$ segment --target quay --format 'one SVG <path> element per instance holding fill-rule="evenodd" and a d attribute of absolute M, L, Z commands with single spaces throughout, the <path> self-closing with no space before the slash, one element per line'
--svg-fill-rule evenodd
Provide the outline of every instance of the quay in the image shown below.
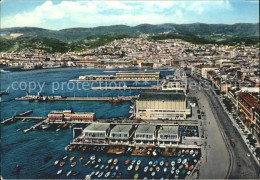
<path fill-rule="evenodd" d="M 9 93 L 7 92 L 0 92 L 0 96 L 5 95 L 9 95 Z"/>
<path fill-rule="evenodd" d="M 6 119 L 2 121 L 1 120 L 1 124 L 4 124 L 13 123 L 17 121 L 17 117 L 20 117 L 21 118 L 30 114 L 34 111 L 30 110 L 25 112 L 24 112 L 13 116 L 13 117 Z"/>
<path fill-rule="evenodd" d="M 31 127 L 22 131 L 25 133 L 26 133 L 42 125 L 45 121 L 42 121 L 38 123 Z"/>
<path fill-rule="evenodd" d="M 17 98 L 14 100 L 21 101 L 30 101 L 28 102 L 35 101 L 41 102 L 54 101 L 108 101 L 113 103 L 115 99 L 121 102 L 126 101 L 130 101 L 137 98 L 137 96 L 119 96 L 114 98 L 112 97 L 70 97 L 52 96 L 32 96 L 28 95 L 30 96 L 19 97 L 21 98 Z"/>
<path fill-rule="evenodd" d="M 130 87 L 119 86 L 115 87 L 93 87 L 90 89 L 95 90 L 156 90 L 162 88 L 160 87 L 155 86 L 149 87 Z"/>

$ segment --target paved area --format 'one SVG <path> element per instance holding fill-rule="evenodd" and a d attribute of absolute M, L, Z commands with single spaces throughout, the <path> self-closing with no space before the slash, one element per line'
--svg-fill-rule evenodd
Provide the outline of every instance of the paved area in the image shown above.
<path fill-rule="evenodd" d="M 235 142 L 235 147 L 228 146 L 231 151 L 231 155 L 232 161 L 229 179 L 259 179 L 259 173 L 260 169 L 255 161 L 252 156 L 246 156 L 249 151 L 246 145 L 240 135 L 238 131 L 235 127 L 232 122 L 223 108 L 215 95 L 211 90 L 207 90 L 201 89 L 200 92 L 204 94 L 204 98 L 208 101 L 208 104 L 202 104 L 205 106 L 201 109 L 209 109 L 209 111 L 206 111 L 208 120 L 209 116 L 208 115 L 210 111 L 214 114 L 217 124 L 223 132 L 225 136 L 229 139 L 234 138 Z M 223 162 L 228 163 L 229 159 L 221 158 L 222 164 L 217 165 L 216 162 L 219 157 L 215 157 L 215 161 L 207 163 L 216 164 L 214 171 L 217 169 L 222 168 Z M 209 137 L 212 132 L 212 131 L 207 130 L 208 136 L 207 142 L 209 143 L 210 141 Z M 203 164 L 200 171 L 203 172 Z M 208 178 L 214 178 L 212 177 L 205 177 Z M 209 157 L 209 155 L 206 156 Z M 212 168 L 207 168 L 210 169 Z"/>
<path fill-rule="evenodd" d="M 205 145 L 203 148 L 202 146 L 202 151 L 204 154 L 203 159 L 202 157 L 202 162 L 199 168 L 198 174 L 191 178 L 208 179 L 224 179 L 226 176 L 228 172 L 229 164 L 229 154 L 227 148 L 223 139 L 215 118 L 210 107 L 208 100 L 203 92 L 198 90 L 190 90 L 189 95 L 197 97 L 199 100 L 199 104 L 200 110 L 205 112 L 206 116 L 201 118 L 201 122 L 204 126 L 202 132 L 204 129 Z"/>

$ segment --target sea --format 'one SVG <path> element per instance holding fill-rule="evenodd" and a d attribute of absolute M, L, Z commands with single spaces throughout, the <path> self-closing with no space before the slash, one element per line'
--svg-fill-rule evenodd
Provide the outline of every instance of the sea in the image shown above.
<path fill-rule="evenodd" d="M 33 110 L 32 117 L 47 117 L 48 113 L 54 110 L 61 110 L 72 109 L 76 112 L 92 112 L 96 113 L 96 118 L 101 119 L 105 119 L 129 117 L 129 113 L 131 102 L 117 103 L 111 103 L 103 101 L 74 101 L 38 102 L 16 101 L 15 98 L 24 96 L 28 93 L 34 95 L 40 93 L 45 96 L 96 97 L 110 97 L 138 95 L 141 90 L 91 90 L 91 86 L 104 86 L 107 84 L 84 84 L 84 89 L 82 84 L 77 84 L 68 80 L 77 79 L 79 76 L 88 74 L 91 75 L 113 75 L 119 71 L 142 71 L 145 69 L 98 69 L 76 68 L 66 68 L 24 71 L 8 69 L 4 68 L 7 72 L 0 73 L 1 92 L 8 91 L 10 95 L 3 95 L 1 98 L 1 120 L 11 117 L 15 115 L 29 110 Z M 89 157 L 96 153 L 87 153 L 83 154 L 79 151 L 69 152 L 64 149 L 73 140 L 71 128 L 59 131 L 60 132 L 37 130 L 24 134 L 22 130 L 30 127 L 39 121 L 36 120 L 32 121 L 21 121 L 8 125 L 1 125 L 1 176 L 5 179 L 76 179 L 83 179 L 88 174 L 98 169 L 83 166 L 89 159 Z M 138 178 L 165 178 L 167 173 L 163 172 L 162 168 L 155 176 L 151 176 L 151 172 L 144 173 L 143 168 L 148 165 L 148 161 L 177 161 L 177 158 L 154 157 L 137 157 L 121 155 L 96 154 L 96 157 L 102 159 L 101 164 L 107 165 L 108 158 L 118 158 L 119 171 L 124 179 L 133 179 L 134 175 L 139 174 Z M 139 171 L 127 171 L 127 166 L 123 165 L 126 159 L 132 160 L 134 159 L 142 161 Z M 126 82 L 126 86 L 146 86 L 157 85 L 159 82 Z M 61 161 L 63 156 L 69 156 L 63 167 L 53 165 L 56 160 Z M 160 69 L 162 77 L 173 74 L 173 70 Z M 74 156 L 77 163 L 76 167 L 71 168 L 68 158 Z M 71 176 L 67 177 L 66 173 L 71 170 L 80 172 L 77 176 Z M 44 159 L 48 156 L 52 156 L 51 160 L 45 163 Z M 122 85 L 114 82 L 108 86 L 115 86 Z M 57 175 L 57 171 L 63 169 L 63 174 Z M 188 155 L 183 155 L 183 158 L 193 159 Z M 77 161 L 80 156 L 84 158 L 82 162 Z M 179 178 L 185 178 L 186 174 L 180 174 Z M 159 69 L 147 69 L 147 71 L 156 71 Z M 17 172 L 17 164 L 22 168 Z M 111 171 L 109 170 L 102 170 L 105 172 Z M 169 166 L 168 174 L 170 170 Z"/>

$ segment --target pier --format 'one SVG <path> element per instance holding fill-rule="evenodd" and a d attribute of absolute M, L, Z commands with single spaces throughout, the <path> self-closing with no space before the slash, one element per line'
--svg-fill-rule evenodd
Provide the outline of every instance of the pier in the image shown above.
<path fill-rule="evenodd" d="M 49 102 L 60 101 L 108 101 L 113 102 L 113 100 L 126 101 L 130 101 L 137 98 L 137 96 L 127 96 L 109 97 L 68 97 L 44 96 L 40 97 L 36 96 L 27 96 L 23 97 L 17 98 L 14 100 L 21 101 L 30 101 L 46 102 L 51 101 Z"/>
<path fill-rule="evenodd" d="M 6 119 L 0 122 L 2 123 L 0 124 L 4 124 L 13 123 L 17 121 L 18 117 L 20 118 L 24 118 L 24 116 L 26 116 L 32 113 L 34 111 L 30 110 L 25 112 L 24 112 L 13 116 L 13 117 Z"/>
<path fill-rule="evenodd" d="M 40 122 L 27 129 L 23 130 L 24 133 L 26 133 L 30 131 L 35 129 L 36 128 L 40 126 L 45 122 L 43 121 Z"/>
<path fill-rule="evenodd" d="M 150 87 L 129 87 L 120 86 L 116 87 L 93 87 L 90 89 L 95 90 L 154 90 L 159 89 L 161 88 L 156 86 Z"/>

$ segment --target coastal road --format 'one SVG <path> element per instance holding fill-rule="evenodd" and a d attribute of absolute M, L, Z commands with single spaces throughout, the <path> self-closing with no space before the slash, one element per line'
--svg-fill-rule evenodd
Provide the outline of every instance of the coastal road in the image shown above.
<path fill-rule="evenodd" d="M 220 129 L 223 130 L 224 136 L 228 138 L 229 139 L 234 138 L 235 142 L 235 147 L 229 146 L 229 147 L 231 151 L 231 159 L 232 157 L 231 163 L 230 176 L 227 178 L 234 179 L 259 179 L 259 167 L 257 163 L 255 161 L 252 156 L 247 156 L 247 153 L 249 153 L 249 151 L 247 147 L 236 128 L 233 124 L 231 120 L 215 95 L 212 89 L 200 88 L 200 92 L 204 94 L 206 98 L 209 103 L 210 108 L 214 115 Z M 227 159 L 223 159 L 223 161 L 230 161 Z"/>
<path fill-rule="evenodd" d="M 209 90 L 203 90 L 210 104 L 212 111 L 217 115 L 217 119 L 219 123 L 220 128 L 222 128 L 225 134 L 228 138 L 229 139 L 234 138 L 235 142 L 235 147 L 231 147 L 233 158 L 233 163 L 230 176 L 229 178 L 234 179 L 258 179 L 259 177 L 259 167 L 257 163 L 255 161 L 252 156 L 246 156 L 249 151 L 246 145 L 240 135 L 238 131 L 228 116 L 226 112 L 221 105 L 219 101 L 211 89 Z"/>

